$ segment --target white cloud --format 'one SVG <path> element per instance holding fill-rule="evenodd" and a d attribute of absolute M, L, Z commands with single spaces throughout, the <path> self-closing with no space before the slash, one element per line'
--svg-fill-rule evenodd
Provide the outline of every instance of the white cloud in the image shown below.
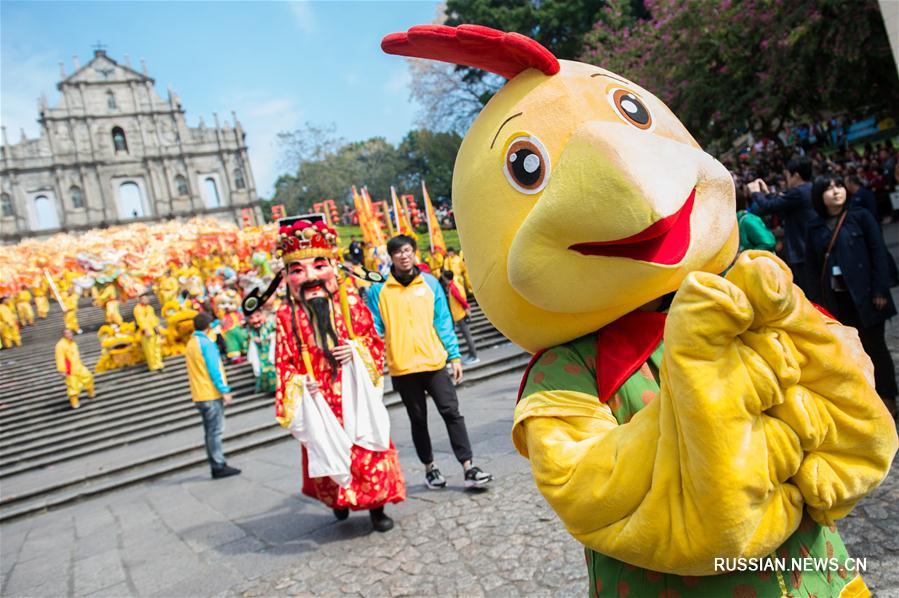
<path fill-rule="evenodd" d="M 287 3 L 287 5 L 298 28 L 305 33 L 313 33 L 315 26 L 315 18 L 312 9 L 311 2 L 300 0 Z"/>
<path fill-rule="evenodd" d="M 353 71 L 344 74 L 343 79 L 349 86 L 354 87 L 359 83 L 360 79 L 359 74 Z"/>
<path fill-rule="evenodd" d="M 278 97 L 261 90 L 246 92 L 225 96 L 216 101 L 216 105 L 235 111 L 247 136 L 246 142 L 259 197 L 270 198 L 274 190 L 274 182 L 281 173 L 278 167 L 280 151 L 277 145 L 277 134 L 282 131 L 294 129 L 301 126 L 303 113 L 292 98 Z"/>
<path fill-rule="evenodd" d="M 24 56 L 5 47 L 2 63 L 2 76 L 0 76 L 0 124 L 6 127 L 10 143 L 18 143 L 20 128 L 24 129 L 29 138 L 37 138 L 40 134 L 40 126 L 36 121 L 39 116 L 38 99 L 42 93 L 46 94 L 51 107 L 55 104 L 57 97 L 56 84 L 60 79 L 58 58 L 48 53 L 38 53 Z M 70 69 L 67 74 L 72 74 Z"/>

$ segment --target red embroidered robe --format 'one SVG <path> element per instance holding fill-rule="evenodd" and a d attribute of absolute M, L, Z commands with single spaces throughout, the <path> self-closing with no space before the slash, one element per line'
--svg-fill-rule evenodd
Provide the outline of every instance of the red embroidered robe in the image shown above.
<path fill-rule="evenodd" d="M 396 449 L 391 441 L 389 451 L 375 452 L 353 445 L 351 453 L 351 484 L 346 488 L 340 487 L 328 477 L 312 478 L 308 477 L 307 454 L 303 447 L 303 494 L 319 500 L 331 508 L 348 508 L 352 510 L 374 509 L 390 502 L 395 503 L 405 500 L 405 485 Z M 285 302 L 277 312 L 276 351 L 277 384 L 276 397 L 276 414 L 280 417 L 284 415 L 284 393 L 292 376 L 306 374 L 305 366 L 291 326 L 291 308 Z M 339 365 L 335 373 L 322 349 L 315 345 L 314 332 L 304 310 L 298 305 L 295 310 L 298 332 L 310 355 L 315 380 L 319 383 L 324 398 L 342 425 L 343 421 L 341 397 L 341 373 Z M 354 289 L 348 288 L 348 298 L 355 337 L 363 349 L 363 359 L 380 380 L 384 365 L 384 343 L 375 330 L 371 314 Z M 338 298 L 333 296 L 334 329 L 341 340 L 348 339 L 348 334 L 340 310 Z"/>

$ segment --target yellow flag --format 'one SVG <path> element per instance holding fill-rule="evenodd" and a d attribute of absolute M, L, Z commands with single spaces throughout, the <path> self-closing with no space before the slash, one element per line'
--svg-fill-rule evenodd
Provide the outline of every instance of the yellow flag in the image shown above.
<path fill-rule="evenodd" d="M 428 226 L 430 249 L 432 256 L 435 252 L 445 254 L 446 246 L 441 229 L 424 181 L 422 179 L 422 185 L 423 201 L 426 212 L 426 219 Z"/>
<path fill-rule="evenodd" d="M 365 187 L 361 189 L 361 197 L 353 186 L 354 200 L 357 206 L 357 213 L 359 220 L 359 224 L 362 229 L 363 235 L 366 241 L 370 243 L 375 247 L 380 247 L 386 244 L 379 220 L 375 217 L 371 199 Z"/>
<path fill-rule="evenodd" d="M 405 204 L 405 201 L 397 197 L 395 189 L 392 185 L 390 189 L 392 201 L 394 208 L 396 228 L 399 234 L 407 235 L 415 238 L 415 233 L 408 215 L 408 209 Z"/>

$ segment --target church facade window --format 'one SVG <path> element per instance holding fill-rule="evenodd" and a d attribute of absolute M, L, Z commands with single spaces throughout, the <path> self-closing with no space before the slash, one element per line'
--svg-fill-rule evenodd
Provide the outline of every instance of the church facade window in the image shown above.
<path fill-rule="evenodd" d="M 246 185 L 242 169 L 237 167 L 233 172 L 234 176 L 235 185 L 237 189 L 245 189 Z"/>
<path fill-rule="evenodd" d="M 206 177 L 203 182 L 203 194 L 206 206 L 209 208 L 216 208 L 221 206 L 221 203 L 215 179 L 211 177 Z"/>
<path fill-rule="evenodd" d="M 81 189 L 77 186 L 72 186 L 70 189 L 70 196 L 73 208 L 83 208 L 84 206 L 83 195 Z"/>
<path fill-rule="evenodd" d="M 124 131 L 121 127 L 114 127 L 112 130 L 112 136 L 114 147 L 116 152 L 127 152 L 128 150 L 127 143 Z"/>
<path fill-rule="evenodd" d="M 39 230 L 55 229 L 59 227 L 59 221 L 55 205 L 47 195 L 40 195 L 34 198 L 33 205 L 34 212 L 35 228 Z"/>
<path fill-rule="evenodd" d="M 186 178 L 180 174 L 175 177 L 175 181 L 176 191 L 178 196 L 185 196 L 189 195 L 189 190 Z"/>
<path fill-rule="evenodd" d="M 7 193 L 2 193 L 0 196 L 0 216 L 6 217 L 15 215 L 14 213 L 11 196 Z"/>

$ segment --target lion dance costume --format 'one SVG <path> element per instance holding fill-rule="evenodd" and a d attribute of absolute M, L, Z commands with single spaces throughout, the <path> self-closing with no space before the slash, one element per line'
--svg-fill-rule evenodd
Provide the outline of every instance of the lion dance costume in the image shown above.
<path fill-rule="evenodd" d="M 770 252 L 745 252 L 732 264 L 739 248 L 733 182 L 728 171 L 700 147 L 665 104 L 627 78 L 592 65 L 559 60 L 532 39 L 477 26 L 421 26 L 385 37 L 381 47 L 388 53 L 440 60 L 487 70 L 510 80 L 485 107 L 464 138 L 455 165 L 453 188 L 454 209 L 475 293 L 486 315 L 505 335 L 534 354 L 521 387 L 512 431 L 515 448 L 530 461 L 536 485 L 572 535 L 585 546 L 591 596 L 868 596 L 862 577 L 843 566 L 847 552 L 834 525 L 885 478 L 898 445 L 894 423 L 873 388 L 871 364 L 854 333 L 816 309 L 792 283 L 790 270 Z M 832 557 L 841 567 L 826 571 L 719 571 L 715 558 Z"/>

